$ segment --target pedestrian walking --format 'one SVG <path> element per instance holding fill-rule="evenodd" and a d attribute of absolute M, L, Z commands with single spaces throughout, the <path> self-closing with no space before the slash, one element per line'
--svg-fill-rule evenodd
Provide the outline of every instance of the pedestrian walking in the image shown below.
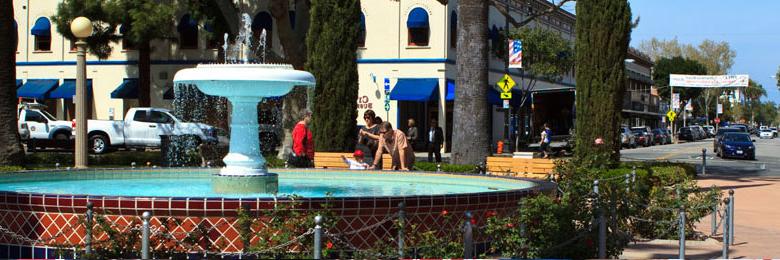
<path fill-rule="evenodd" d="M 427 138 L 428 160 L 429 162 L 433 162 L 434 156 L 435 154 L 435 162 L 440 163 L 441 161 L 441 150 L 443 146 L 444 137 L 443 136 L 443 132 L 442 128 L 438 126 L 438 119 L 431 119 L 430 127 L 428 133 Z"/>
<path fill-rule="evenodd" d="M 406 138 L 406 136 L 404 132 L 400 130 L 394 130 L 389 122 L 384 122 L 379 125 L 379 135 L 374 135 L 365 131 L 361 130 L 360 133 L 371 138 L 379 140 L 379 148 L 376 152 L 372 166 L 373 169 L 381 169 L 382 167 L 379 160 L 385 151 L 391 155 L 392 161 L 392 169 L 395 170 L 409 171 L 413 166 L 415 158 L 414 153 Z"/>
<path fill-rule="evenodd" d="M 414 119 L 410 118 L 411 119 L 408 119 L 406 135 L 407 139 L 414 150 L 417 150 L 418 144 L 419 146 L 418 139 L 418 130 Z"/>
<path fill-rule="evenodd" d="M 543 154 L 543 158 L 545 158 L 545 159 L 550 157 L 550 147 L 551 139 L 550 139 L 552 132 L 550 128 L 548 123 L 544 123 L 544 127 L 541 133 L 540 148 L 540 149 Z"/>
<path fill-rule="evenodd" d="M 294 127 L 292 132 L 293 142 L 293 152 L 288 160 L 289 164 L 295 167 L 302 168 L 308 168 L 313 167 L 314 149 L 313 137 L 312 133 L 308 128 L 308 123 L 310 123 L 312 114 L 310 110 L 304 110 L 301 114 L 301 119 Z"/>

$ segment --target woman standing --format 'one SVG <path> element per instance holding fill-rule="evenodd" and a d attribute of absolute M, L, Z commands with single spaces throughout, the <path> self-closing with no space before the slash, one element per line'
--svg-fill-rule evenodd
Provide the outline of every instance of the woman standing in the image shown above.
<path fill-rule="evenodd" d="M 301 115 L 301 119 L 295 126 L 292 131 L 293 143 L 293 152 L 289 161 L 290 164 L 296 167 L 305 168 L 313 167 L 314 150 L 313 137 L 312 133 L 308 128 L 308 123 L 310 123 L 312 114 L 310 110 L 304 110 Z"/>

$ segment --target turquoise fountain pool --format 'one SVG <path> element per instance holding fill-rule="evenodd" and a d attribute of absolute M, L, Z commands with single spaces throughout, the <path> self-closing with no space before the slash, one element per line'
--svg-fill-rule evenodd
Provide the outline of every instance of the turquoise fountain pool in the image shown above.
<path fill-rule="evenodd" d="M 154 171 L 124 170 L 96 171 L 32 173 L 9 176 L 0 180 L 0 191 L 27 193 L 71 195 L 109 196 L 172 197 L 272 198 L 275 194 L 263 193 L 247 193 L 228 189 L 217 192 L 213 186 L 217 170 L 205 169 L 179 169 L 175 170 L 158 170 Z M 504 191 L 529 188 L 535 185 L 533 182 L 511 179 L 476 176 L 428 173 L 391 173 L 356 171 L 308 171 L 274 170 L 279 176 L 279 189 L 276 196 L 293 195 L 312 198 L 331 196 L 336 197 L 369 197 L 458 194 Z"/>

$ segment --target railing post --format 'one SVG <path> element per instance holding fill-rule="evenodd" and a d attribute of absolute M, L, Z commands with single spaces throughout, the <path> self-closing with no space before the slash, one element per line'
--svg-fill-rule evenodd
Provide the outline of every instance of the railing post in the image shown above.
<path fill-rule="evenodd" d="M 401 201 L 398 205 L 399 209 L 398 222 L 398 252 L 399 258 L 404 258 L 404 245 L 405 215 L 405 203 Z"/>
<path fill-rule="evenodd" d="M 473 232 L 471 223 L 472 215 L 470 211 L 465 212 L 464 234 L 464 259 L 474 258 L 473 245 Z"/>
<path fill-rule="evenodd" d="M 436 172 L 441 172 L 441 164 L 437 164 Z"/>
<path fill-rule="evenodd" d="M 717 230 L 718 207 L 718 205 L 720 202 L 719 196 L 715 195 L 715 196 L 713 208 L 711 224 L 711 235 L 713 236 L 716 234 Z M 714 184 L 711 189 L 714 190 L 715 186 Z"/>
<path fill-rule="evenodd" d="M 735 228 L 735 205 L 734 190 L 730 188 L 729 193 L 729 197 L 730 201 L 729 206 L 729 242 L 733 245 L 735 242 L 734 232 Z"/>
<path fill-rule="evenodd" d="M 630 191 L 630 174 L 626 174 L 624 175 L 625 179 L 625 185 L 626 187 L 625 186 L 626 193 L 629 193 Z"/>
<path fill-rule="evenodd" d="M 685 259 L 685 228 L 686 214 L 684 206 L 680 206 L 679 211 L 679 259 Z"/>
<path fill-rule="evenodd" d="M 322 216 L 318 215 L 313 219 L 315 220 L 314 237 L 314 246 L 313 259 L 321 259 L 322 252 L 321 245 L 322 228 L 321 226 L 322 220 Z"/>
<path fill-rule="evenodd" d="M 86 219 L 85 223 L 86 227 L 85 248 L 86 254 L 89 255 L 92 253 L 92 242 L 93 210 L 93 202 L 89 201 L 86 205 L 87 209 L 86 214 Z"/>
<path fill-rule="evenodd" d="M 706 148 L 703 148 L 702 151 L 702 169 L 701 171 L 702 175 L 706 175 L 706 150 L 707 152 Z"/>
<path fill-rule="evenodd" d="M 602 259 L 606 259 L 606 224 L 604 220 L 604 212 L 603 208 L 598 204 L 600 204 L 599 197 L 599 180 L 594 180 L 593 185 L 593 191 L 595 195 L 595 204 L 597 208 L 598 214 L 599 241 L 598 242 L 598 258 Z"/>
<path fill-rule="evenodd" d="M 631 176 L 632 180 L 631 178 L 632 183 L 636 184 L 636 166 L 633 166 L 632 169 L 632 174 L 631 172 L 632 178 Z"/>
<path fill-rule="evenodd" d="M 722 257 L 720 258 L 727 259 L 729 258 L 729 232 L 730 205 L 729 207 L 730 201 L 728 197 L 724 199 L 724 210 L 725 208 L 724 219 L 722 220 L 723 228 L 723 242 Z"/>
<path fill-rule="evenodd" d="M 144 259 L 150 259 L 149 239 L 150 239 L 149 221 L 151 217 L 151 213 L 147 211 L 145 211 L 142 215 L 143 222 L 142 227 L 142 242 L 141 240 L 142 253 L 141 258 Z"/>

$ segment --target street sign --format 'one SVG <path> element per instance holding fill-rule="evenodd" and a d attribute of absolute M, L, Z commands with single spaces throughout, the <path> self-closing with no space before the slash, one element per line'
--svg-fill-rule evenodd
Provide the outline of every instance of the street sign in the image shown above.
<path fill-rule="evenodd" d="M 512 97 L 512 93 L 510 92 L 502 92 L 504 93 L 500 93 L 500 98 L 506 100 L 511 99 Z"/>
<path fill-rule="evenodd" d="M 677 114 L 674 111 L 670 110 L 666 115 L 669 119 L 670 121 L 674 121 L 675 118 Z"/>
<path fill-rule="evenodd" d="M 504 92 L 510 92 L 511 90 L 516 84 L 512 78 L 507 74 L 505 74 L 497 83 L 499 86 L 503 91 Z"/>
<path fill-rule="evenodd" d="M 390 102 L 386 100 L 384 106 L 385 111 L 389 111 L 390 109 Z"/>
<path fill-rule="evenodd" d="M 509 100 L 503 100 L 503 108 L 505 109 L 509 109 L 510 107 L 510 105 Z"/>
<path fill-rule="evenodd" d="M 390 91 L 390 79 L 388 78 L 384 78 L 384 89 L 387 93 L 388 92 Z"/>
<path fill-rule="evenodd" d="M 720 122 L 720 120 L 717 116 L 714 120 L 715 124 L 719 124 Z"/>

